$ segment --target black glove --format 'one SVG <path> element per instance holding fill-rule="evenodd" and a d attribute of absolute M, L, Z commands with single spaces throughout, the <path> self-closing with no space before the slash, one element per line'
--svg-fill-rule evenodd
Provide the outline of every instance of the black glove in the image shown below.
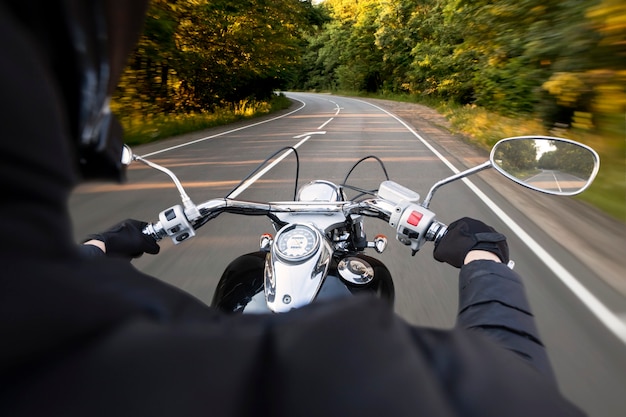
<path fill-rule="evenodd" d="M 503 263 L 509 263 L 509 251 L 505 236 L 497 232 L 491 227 L 480 221 L 466 217 L 456 221 L 449 225 L 447 232 L 436 245 L 433 254 L 434 258 L 441 262 L 445 262 L 460 269 L 463 264 L 467 253 L 472 250 L 482 250 L 494 253 L 498 256 Z"/>
<path fill-rule="evenodd" d="M 152 236 L 145 235 L 141 232 L 148 223 L 132 219 L 127 219 L 110 228 L 109 230 L 98 234 L 89 235 L 87 240 L 94 239 L 104 242 L 106 249 L 106 254 L 108 255 L 132 258 L 140 257 L 144 253 L 156 254 L 160 252 L 160 247 Z"/>

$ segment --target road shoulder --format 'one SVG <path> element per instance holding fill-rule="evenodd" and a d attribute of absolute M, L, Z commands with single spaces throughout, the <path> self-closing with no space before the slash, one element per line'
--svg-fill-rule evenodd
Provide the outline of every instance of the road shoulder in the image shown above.
<path fill-rule="evenodd" d="M 589 268 L 597 273 L 613 289 L 626 296 L 626 224 L 612 218 L 586 203 L 574 198 L 549 196 L 516 186 L 503 177 L 491 172 L 487 173 L 489 184 L 514 206 L 525 213 L 536 225 L 552 236 Z M 385 109 L 396 115 L 415 129 L 420 135 L 456 156 L 456 160 L 452 162 L 459 168 L 469 168 L 485 161 L 488 157 L 488 153 L 465 141 L 462 136 L 450 133 L 451 127 L 446 118 L 435 110 L 419 104 L 376 99 L 365 99 L 369 102 Z"/>

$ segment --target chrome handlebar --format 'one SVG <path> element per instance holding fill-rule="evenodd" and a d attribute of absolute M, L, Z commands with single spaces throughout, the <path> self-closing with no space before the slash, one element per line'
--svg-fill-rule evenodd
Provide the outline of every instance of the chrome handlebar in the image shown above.
<path fill-rule="evenodd" d="M 366 214 L 366 211 L 373 211 L 376 205 L 365 203 L 339 202 L 334 203 L 322 202 L 300 202 L 294 201 L 263 203 L 223 198 L 221 199 L 212 199 L 198 205 L 197 210 L 200 214 L 200 220 L 195 224 L 204 224 L 203 219 L 212 218 L 224 212 L 239 214 L 299 213 L 324 214 L 342 212 L 346 215 L 353 214 Z M 169 235 L 166 223 L 171 222 L 176 216 L 176 211 L 183 212 L 176 209 L 181 206 L 175 206 L 162 212 L 160 218 L 165 217 L 166 221 L 161 221 L 147 225 L 143 231 L 144 234 L 153 236 L 157 241 Z M 175 228 L 174 233 L 178 232 Z"/>
<path fill-rule="evenodd" d="M 395 202 L 382 198 L 376 198 L 359 202 L 344 201 L 338 202 L 307 202 L 291 201 L 263 203 L 222 198 L 209 200 L 198 205 L 191 216 L 180 205 L 172 207 L 160 213 L 158 222 L 149 224 L 144 228 L 143 233 L 151 236 L 158 241 L 169 235 L 176 245 L 195 235 L 195 230 L 210 220 L 225 212 L 237 214 L 250 215 L 281 213 L 298 213 L 317 214 L 341 213 L 346 217 L 353 215 L 361 215 L 369 217 L 375 217 L 385 221 L 396 230 L 398 240 L 407 246 L 411 246 L 413 255 L 417 252 L 425 241 L 433 241 L 437 243 L 445 233 L 447 229 L 445 225 L 437 221 L 433 212 L 413 201 L 400 200 Z M 195 213 L 201 214 L 198 218 Z"/>

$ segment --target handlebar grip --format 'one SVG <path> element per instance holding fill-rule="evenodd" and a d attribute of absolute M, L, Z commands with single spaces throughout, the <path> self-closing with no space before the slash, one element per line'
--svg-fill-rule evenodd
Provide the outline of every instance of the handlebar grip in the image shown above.
<path fill-rule="evenodd" d="M 151 236 L 157 241 L 159 241 L 164 237 L 167 235 L 160 222 L 155 222 L 157 223 L 148 223 L 141 232 L 146 235 Z"/>
<path fill-rule="evenodd" d="M 433 241 L 436 247 L 440 241 L 447 232 L 447 227 L 445 224 L 438 221 L 433 221 L 428 230 L 424 238 L 428 241 Z"/>

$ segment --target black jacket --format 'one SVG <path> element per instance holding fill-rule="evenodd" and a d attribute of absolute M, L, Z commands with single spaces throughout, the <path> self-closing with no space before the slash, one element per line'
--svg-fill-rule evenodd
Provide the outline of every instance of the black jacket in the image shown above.
<path fill-rule="evenodd" d="M 234 416 L 238 415 L 357 416 L 381 415 L 468 416 L 579 416 L 579 412 L 558 394 L 518 277 L 502 265 L 480 260 L 461 269 L 460 312 L 457 328 L 450 330 L 414 328 L 395 316 L 386 304 L 364 297 L 308 306 L 287 314 L 256 316 L 223 316 L 183 292 L 135 270 L 129 262 L 107 258 L 83 259 L 74 243 L 66 200 L 77 181 L 71 139 L 71 122 L 57 69 L 50 64 L 52 53 L 17 20 L 8 16 L 4 4 L 0 4 L 0 91 L 3 95 L 0 101 L 0 182 L 2 234 L 0 253 L 0 415 L 5 416 Z"/>
<path fill-rule="evenodd" d="M 560 394 L 546 368 L 545 353 L 537 341 L 532 318 L 523 312 L 526 303 L 518 277 L 504 266 L 488 261 L 475 261 L 461 270 L 461 311 L 456 330 L 414 328 L 395 316 L 386 304 L 364 296 L 309 306 L 286 314 L 258 316 L 223 316 L 178 290 L 135 271 L 129 263 L 104 257 L 100 259 L 47 261 L 37 258 L 13 264 L 3 277 L 0 307 L 2 343 L 0 367 L 0 414 L 13 416 L 52 415 L 150 415 L 273 415 L 319 415 L 554 416 L 581 415 Z M 501 295 L 484 297 L 492 289 Z"/>

